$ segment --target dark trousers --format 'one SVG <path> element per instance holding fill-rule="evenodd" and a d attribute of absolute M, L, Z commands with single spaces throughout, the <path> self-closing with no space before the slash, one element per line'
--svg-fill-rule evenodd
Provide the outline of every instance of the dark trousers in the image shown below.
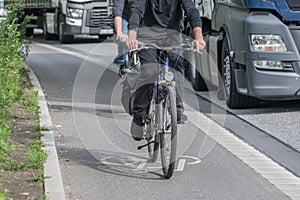
<path fill-rule="evenodd" d="M 142 50 L 139 54 L 140 59 L 141 63 L 141 73 L 140 78 L 137 84 L 137 88 L 135 97 L 134 104 L 132 111 L 133 116 L 139 118 L 147 116 L 150 103 L 152 95 L 154 84 L 157 79 L 158 74 L 159 70 L 159 52 L 155 49 L 148 49 L 146 50 Z M 176 90 L 177 96 L 176 100 L 177 106 L 177 113 L 180 114 L 184 111 L 182 100 L 182 94 L 184 79 L 184 73 L 183 58 L 179 54 L 173 53 L 169 53 L 168 56 L 170 65 L 174 70 L 176 85 Z"/>

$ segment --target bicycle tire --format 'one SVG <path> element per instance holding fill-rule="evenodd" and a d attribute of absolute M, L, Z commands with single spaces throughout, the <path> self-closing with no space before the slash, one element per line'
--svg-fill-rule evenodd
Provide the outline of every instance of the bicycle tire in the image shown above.
<path fill-rule="evenodd" d="M 176 99 L 176 95 L 175 88 L 170 86 L 169 88 L 168 86 L 168 94 L 164 104 L 163 111 L 164 111 L 163 116 L 164 129 L 160 135 L 160 142 L 161 160 L 163 173 L 165 178 L 169 179 L 173 174 L 175 167 L 176 158 L 177 138 L 177 116 Z M 166 123 L 168 123 L 167 115 L 170 115 L 170 126 Z"/>
<path fill-rule="evenodd" d="M 148 119 L 147 128 L 146 138 L 148 145 L 148 153 L 149 157 L 148 161 L 150 162 L 154 162 L 157 160 L 159 148 L 159 142 L 156 140 L 158 140 L 157 135 L 155 124 L 156 123 L 155 118 L 155 101 L 153 98 L 152 101 L 151 101 L 148 115 L 149 121 Z"/>
<path fill-rule="evenodd" d="M 158 156 L 159 144 L 156 140 L 157 140 L 156 135 L 156 133 L 153 138 L 147 138 L 147 142 L 149 143 L 154 141 L 154 143 L 148 145 L 148 149 L 149 159 L 147 159 L 151 162 L 155 162 L 156 161 Z"/>

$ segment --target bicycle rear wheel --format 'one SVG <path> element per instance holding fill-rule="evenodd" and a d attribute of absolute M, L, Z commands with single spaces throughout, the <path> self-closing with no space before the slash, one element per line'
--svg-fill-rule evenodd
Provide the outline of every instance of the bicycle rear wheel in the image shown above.
<path fill-rule="evenodd" d="M 149 110 L 147 126 L 146 138 L 148 145 L 149 162 L 154 162 L 156 161 L 158 156 L 159 144 L 156 131 L 157 131 L 155 123 L 156 123 L 155 114 L 155 102 L 154 98 L 151 102 Z"/>
<path fill-rule="evenodd" d="M 176 95 L 175 88 L 171 87 L 168 87 L 168 94 L 163 105 L 163 130 L 161 134 L 160 132 L 160 143 L 161 157 L 162 167 L 163 173 L 165 178 L 170 178 L 173 174 L 175 166 L 176 159 L 177 137 L 177 120 L 176 99 Z"/>

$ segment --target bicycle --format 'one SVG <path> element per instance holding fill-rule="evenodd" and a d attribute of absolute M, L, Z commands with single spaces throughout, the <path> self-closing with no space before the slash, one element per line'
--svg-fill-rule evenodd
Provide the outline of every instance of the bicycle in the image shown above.
<path fill-rule="evenodd" d="M 144 145 L 138 146 L 138 150 L 148 146 L 149 162 L 155 162 L 158 157 L 158 152 L 160 149 L 161 155 L 161 160 L 163 173 L 165 178 L 170 178 L 173 174 L 175 168 L 177 141 L 177 116 L 175 80 L 174 81 L 175 75 L 170 69 L 168 55 L 169 52 L 175 50 L 194 50 L 194 43 L 184 43 L 180 45 L 169 47 L 161 47 L 152 43 L 140 43 L 140 47 L 129 52 L 128 70 L 136 67 L 140 65 L 139 59 L 137 53 L 142 50 L 153 48 L 159 50 L 159 54 L 158 58 L 162 62 L 158 63 L 159 71 L 157 79 L 154 84 L 150 107 L 145 121 L 144 132 L 144 138 L 148 143 Z"/>

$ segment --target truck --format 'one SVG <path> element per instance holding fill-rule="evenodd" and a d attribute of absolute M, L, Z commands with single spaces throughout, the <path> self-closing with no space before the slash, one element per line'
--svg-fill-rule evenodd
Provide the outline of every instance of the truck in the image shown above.
<path fill-rule="evenodd" d="M 195 4 L 199 7 L 199 13 L 206 10 L 205 5 L 213 5 L 208 16 L 203 15 L 203 27 L 207 30 L 203 30 L 204 37 L 207 45 L 202 54 L 198 54 L 191 52 L 187 54 L 189 61 L 187 65 L 189 78 L 195 90 L 200 90 L 217 89 L 219 99 L 225 100 L 228 107 L 234 109 L 241 108 L 256 107 L 260 100 L 283 100 L 300 99 L 300 2 L 296 0 L 202 0 L 195 0 Z M 191 36 L 192 30 L 187 23 L 185 33 Z"/>
<path fill-rule="evenodd" d="M 42 28 L 45 39 L 53 37 L 57 37 L 61 43 L 67 43 L 73 41 L 75 35 L 90 35 L 107 36 L 113 34 L 113 15 L 112 10 L 113 0 L 24 0 L 24 9 L 25 15 L 29 18 L 29 22 L 26 28 L 26 35 L 32 35 L 34 28 Z"/>
<path fill-rule="evenodd" d="M 5 10 L 4 0 L 0 0 L 0 22 L 4 20 L 5 20 L 6 11 Z"/>

